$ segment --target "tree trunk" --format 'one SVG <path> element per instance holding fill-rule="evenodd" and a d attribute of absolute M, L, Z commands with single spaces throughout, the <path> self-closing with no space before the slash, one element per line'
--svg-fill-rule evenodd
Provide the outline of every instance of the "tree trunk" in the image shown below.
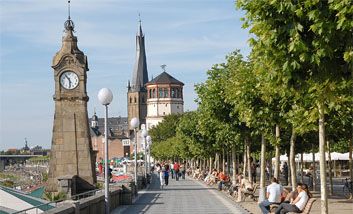
<path fill-rule="evenodd" d="M 216 160 L 217 170 L 219 173 L 220 169 L 220 160 L 219 162 L 220 157 L 219 159 L 219 155 L 220 154 L 216 153 Z"/>
<path fill-rule="evenodd" d="M 252 163 L 250 159 L 251 159 L 250 146 L 250 140 L 248 137 L 246 141 L 247 145 L 247 163 L 248 177 L 250 182 L 253 183 L 252 181 L 253 181 L 252 175 L 251 172 L 251 165 Z"/>
<path fill-rule="evenodd" d="M 312 177 L 313 175 L 312 179 L 313 178 L 312 180 L 313 184 L 312 183 L 313 187 L 313 191 L 316 191 L 316 182 L 317 184 L 316 177 L 316 162 L 315 158 L 314 147 L 313 148 L 312 156 L 313 164 L 312 162 L 313 168 L 313 173 Z"/>
<path fill-rule="evenodd" d="M 240 173 L 239 172 L 239 170 L 240 162 L 239 153 L 236 153 L 236 174 Z"/>
<path fill-rule="evenodd" d="M 246 142 L 244 145 L 243 160 L 243 167 L 242 171 L 243 169 L 243 175 L 245 179 L 246 176 L 247 161 L 247 151 L 246 146 L 247 148 Z"/>
<path fill-rule="evenodd" d="M 288 185 L 286 186 L 292 186 L 291 181 L 291 164 L 290 153 L 290 149 L 287 153 L 288 159 L 288 174 L 287 181 L 286 181 Z"/>
<path fill-rule="evenodd" d="M 296 187 L 295 186 L 297 182 L 296 176 L 296 172 L 295 155 L 295 147 L 296 137 L 296 133 L 293 127 L 292 129 L 292 133 L 290 141 L 290 159 L 291 181 L 292 191 L 295 191 Z"/>
<path fill-rule="evenodd" d="M 333 160 L 333 176 L 336 177 L 337 177 L 336 163 L 336 160 Z"/>
<path fill-rule="evenodd" d="M 233 167 L 232 174 L 233 172 L 232 177 L 232 182 L 235 187 L 236 183 L 236 150 L 234 145 L 233 144 L 232 151 L 232 165 Z"/>
<path fill-rule="evenodd" d="M 269 182 L 273 176 L 272 167 L 272 158 L 270 158 L 269 165 Z"/>
<path fill-rule="evenodd" d="M 277 140 L 275 147 L 275 162 L 274 177 L 278 179 L 279 181 L 280 175 L 280 144 L 279 146 L 280 142 L 280 129 L 279 125 L 276 125 L 276 142 Z"/>
<path fill-rule="evenodd" d="M 263 202 L 261 201 L 265 200 L 265 174 L 266 162 L 265 158 L 266 150 L 266 143 L 264 135 L 262 135 L 261 138 L 261 152 L 260 169 L 260 189 L 259 198 L 259 202 Z"/>
<path fill-rule="evenodd" d="M 212 167 L 213 169 L 212 160 L 212 156 L 210 156 L 209 159 L 209 172 L 212 173 Z"/>
<path fill-rule="evenodd" d="M 329 178 L 330 186 L 329 193 L 332 197 L 333 193 L 333 187 L 332 172 L 332 164 L 330 150 L 330 144 L 328 140 L 327 139 L 327 144 L 328 156 L 329 160 L 328 161 L 329 169 L 328 167 L 329 171 Z"/>
<path fill-rule="evenodd" d="M 301 162 L 300 160 L 301 166 L 300 165 L 301 171 L 300 173 L 301 175 L 301 183 L 304 183 L 304 179 L 303 175 L 304 171 L 304 167 L 303 154 L 304 154 L 302 151 L 301 156 Z"/>
<path fill-rule="evenodd" d="M 321 213 L 323 214 L 327 214 L 328 212 L 327 187 L 326 189 L 326 170 L 325 149 L 325 123 L 324 125 L 325 119 L 323 105 L 321 102 L 319 105 L 318 103 L 319 119 L 319 143 L 320 163 L 320 177 L 321 197 Z"/>
<path fill-rule="evenodd" d="M 232 154 L 231 156 L 231 151 L 228 150 L 227 153 L 227 174 L 230 175 L 231 174 L 230 170 L 231 166 L 231 158 Z"/>
<path fill-rule="evenodd" d="M 349 149 L 349 172 L 351 179 L 352 182 L 353 180 L 353 162 L 352 158 L 353 142 L 353 129 L 352 131 L 352 138 L 350 142 Z M 352 194 L 351 197 L 352 199 Z"/>
<path fill-rule="evenodd" d="M 222 152 L 222 169 L 224 173 L 225 171 L 225 150 L 223 147 Z"/>

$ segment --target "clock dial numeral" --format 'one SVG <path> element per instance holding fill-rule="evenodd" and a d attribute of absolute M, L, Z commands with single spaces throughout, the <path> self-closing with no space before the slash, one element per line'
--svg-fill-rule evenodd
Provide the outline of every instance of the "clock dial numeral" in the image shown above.
<path fill-rule="evenodd" d="M 77 74 L 71 71 L 65 71 L 60 77 L 60 84 L 66 89 L 72 89 L 76 88 L 79 82 L 79 80 Z"/>

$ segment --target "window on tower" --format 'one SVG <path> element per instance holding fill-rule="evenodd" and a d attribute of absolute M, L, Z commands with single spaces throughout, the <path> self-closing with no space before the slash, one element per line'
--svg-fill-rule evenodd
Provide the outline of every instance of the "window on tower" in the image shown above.
<path fill-rule="evenodd" d="M 164 98 L 170 97 L 168 95 L 168 89 L 166 87 L 164 90 Z"/>
<path fill-rule="evenodd" d="M 159 88 L 158 93 L 159 91 L 159 98 L 163 98 L 164 96 L 164 95 L 163 91 L 164 93 L 163 88 Z"/>
<path fill-rule="evenodd" d="M 155 98 L 156 98 L 156 89 L 153 89 L 153 93 L 152 97 Z"/>
<path fill-rule="evenodd" d="M 130 103 L 132 103 L 132 98 L 130 96 Z"/>
<path fill-rule="evenodd" d="M 134 97 L 134 103 L 138 102 L 137 101 L 136 97 Z"/>
<path fill-rule="evenodd" d="M 149 98 L 152 98 L 152 89 L 150 89 L 149 92 Z"/>
<path fill-rule="evenodd" d="M 171 91 L 171 97 L 174 98 L 175 98 L 175 88 L 172 88 Z"/>

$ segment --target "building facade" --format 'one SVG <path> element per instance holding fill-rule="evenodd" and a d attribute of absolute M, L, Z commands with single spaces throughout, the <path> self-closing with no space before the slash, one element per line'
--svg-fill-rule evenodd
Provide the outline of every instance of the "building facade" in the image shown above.
<path fill-rule="evenodd" d="M 146 119 L 147 129 L 149 129 L 161 122 L 166 115 L 175 114 L 181 114 L 184 112 L 183 89 L 184 83 L 181 82 L 173 77 L 165 71 L 159 75 L 146 84 L 147 90 L 148 91 L 147 96 L 147 115 Z"/>
<path fill-rule="evenodd" d="M 131 153 L 133 152 L 133 148 L 129 140 L 128 135 L 129 131 L 128 126 L 128 121 L 127 117 L 109 117 L 108 120 L 108 158 L 111 159 L 125 157 L 131 157 Z M 95 113 L 90 120 L 90 130 L 92 141 L 92 147 L 96 154 L 96 161 L 99 162 L 104 159 L 104 149 L 105 145 L 104 138 L 104 118 L 98 118 Z"/>

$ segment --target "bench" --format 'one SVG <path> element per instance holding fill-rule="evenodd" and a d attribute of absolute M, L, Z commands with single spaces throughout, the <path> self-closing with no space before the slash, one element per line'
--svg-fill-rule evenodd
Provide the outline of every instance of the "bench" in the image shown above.
<path fill-rule="evenodd" d="M 313 204 L 316 200 L 316 198 L 310 198 L 307 203 L 304 209 L 301 213 L 304 214 L 309 214 Z M 275 211 L 279 205 L 277 204 L 271 204 L 270 206 L 270 210 L 271 212 L 275 212 Z M 295 212 L 288 212 L 288 214 L 298 214 Z"/>
<path fill-rule="evenodd" d="M 259 185 L 255 184 L 253 189 L 252 191 L 248 191 L 242 192 L 242 200 L 245 201 L 246 197 L 250 197 L 251 198 L 255 201 L 257 201 L 258 197 L 258 195 L 255 195 L 256 191 L 258 187 L 258 186 Z"/>
<path fill-rule="evenodd" d="M 304 209 L 301 213 L 304 214 L 309 214 L 313 204 L 316 200 L 316 198 L 310 198 L 307 203 Z M 290 212 L 287 214 L 298 214 L 295 212 Z"/>

